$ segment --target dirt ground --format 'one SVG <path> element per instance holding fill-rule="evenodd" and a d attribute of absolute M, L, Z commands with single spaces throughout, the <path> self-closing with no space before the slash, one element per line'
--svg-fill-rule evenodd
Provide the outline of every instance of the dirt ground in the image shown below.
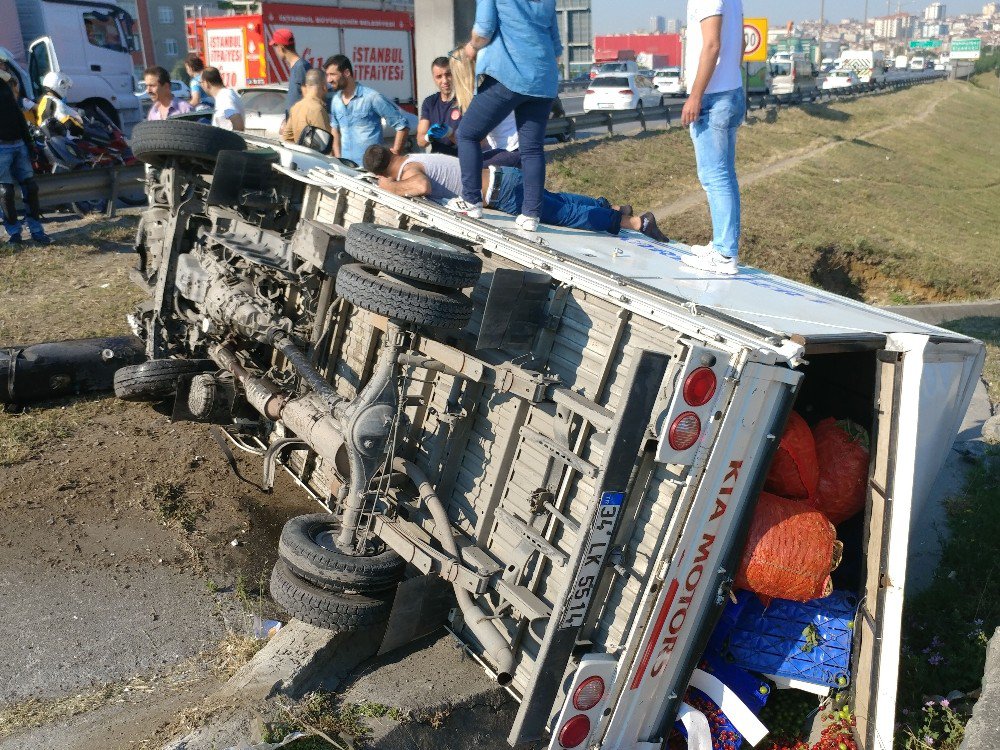
<path fill-rule="evenodd" d="M 104 399 L 66 399 L 0 414 L 0 442 L 6 441 L 0 475 L 0 618 L 0 749 L 155 748 L 186 725 L 185 713 L 242 661 L 254 617 L 278 615 L 264 599 L 281 524 L 291 516 L 317 508 L 286 476 L 281 476 L 270 495 L 234 477 L 205 425 L 173 422 L 149 406 Z M 127 219 L 118 237 L 100 239 L 88 253 L 68 258 L 65 247 L 51 256 L 0 256 L 0 284 L 7 310 L 0 313 L 0 345 L 50 339 L 96 334 L 127 333 L 123 318 L 108 331 L 99 302 L 82 307 L 43 300 L 40 288 L 66 282 L 47 273 L 19 290 L 18 273 L 35 265 L 70 259 L 84 287 L 103 292 L 102 277 L 119 299 L 125 296 L 129 224 Z M 84 222 L 61 225 L 65 239 L 79 242 L 96 233 Z M 245 475 L 259 477 L 259 460 L 238 457 Z M 31 314 L 49 303 L 57 306 L 51 314 Z"/>

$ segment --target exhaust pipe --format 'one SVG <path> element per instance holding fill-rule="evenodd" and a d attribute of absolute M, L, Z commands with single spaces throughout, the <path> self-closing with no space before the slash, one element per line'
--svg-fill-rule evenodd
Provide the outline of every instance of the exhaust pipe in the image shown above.
<path fill-rule="evenodd" d="M 499 627 L 476 605 L 471 593 L 455 583 L 454 588 L 458 604 L 466 623 L 483 646 L 486 653 L 497 666 L 497 682 L 501 685 L 508 685 L 513 680 L 514 659 L 511 648 Z M 459 549 L 451 532 L 451 525 L 443 506 L 428 478 L 417 466 L 403 458 L 398 457 L 393 460 L 393 469 L 406 474 L 416 487 L 421 498 L 434 519 L 434 533 L 446 551 L 456 559 L 460 559 Z"/>

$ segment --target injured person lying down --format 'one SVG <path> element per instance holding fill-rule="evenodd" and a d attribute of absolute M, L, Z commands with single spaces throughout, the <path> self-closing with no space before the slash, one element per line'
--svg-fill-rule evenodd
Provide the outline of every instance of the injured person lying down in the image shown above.
<path fill-rule="evenodd" d="M 364 169 L 379 176 L 378 186 L 397 195 L 408 197 L 425 197 L 443 203 L 462 194 L 461 173 L 458 157 L 442 154 L 419 154 L 397 155 L 383 145 L 372 145 L 366 150 L 363 160 Z M 606 198 L 596 198 L 570 193 L 557 193 L 546 190 L 543 195 L 541 222 L 545 224 L 617 234 L 622 229 L 636 230 L 658 242 L 670 241 L 659 229 L 651 211 L 636 216 L 629 205 L 612 205 Z M 482 170 L 482 186 L 485 206 L 515 216 L 520 213 L 523 194 L 523 178 L 521 170 L 513 167 L 490 167 Z"/>

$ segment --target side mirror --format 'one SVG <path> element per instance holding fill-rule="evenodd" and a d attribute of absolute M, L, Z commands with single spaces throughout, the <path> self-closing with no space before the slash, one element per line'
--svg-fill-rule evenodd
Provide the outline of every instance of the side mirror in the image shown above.
<path fill-rule="evenodd" d="M 324 155 L 329 155 L 332 150 L 333 141 L 331 132 L 310 125 L 304 128 L 298 140 L 298 145 L 303 145 Z"/>

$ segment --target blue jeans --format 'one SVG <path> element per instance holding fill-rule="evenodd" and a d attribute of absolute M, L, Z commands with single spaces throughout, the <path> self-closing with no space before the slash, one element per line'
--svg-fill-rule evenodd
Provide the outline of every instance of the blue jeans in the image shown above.
<path fill-rule="evenodd" d="M 554 100 L 529 96 L 513 92 L 491 77 L 486 76 L 459 124 L 456 136 L 462 175 L 463 199 L 473 204 L 483 201 L 481 179 L 483 159 L 480 143 L 509 113 L 514 112 L 519 139 L 519 148 L 524 179 L 523 203 L 519 204 L 517 213 L 537 218 L 541 218 L 542 200 L 545 178 L 544 138 L 548 118 Z"/>
<path fill-rule="evenodd" d="M 707 195 L 713 230 L 712 244 L 723 256 L 737 257 L 741 223 L 739 186 L 735 168 L 736 131 L 745 117 L 745 97 L 743 88 L 728 91 L 706 94 L 703 98 L 699 118 L 690 125 L 690 134 L 693 141 L 699 179 Z"/>
<path fill-rule="evenodd" d="M 0 143 L 0 184 L 11 185 L 15 183 L 20 184 L 23 202 L 28 206 L 28 197 L 23 184 L 34 177 L 34 173 L 26 143 L 20 141 L 16 143 Z M 25 218 L 29 231 L 33 235 L 43 233 L 43 228 L 38 218 L 26 212 Z M 22 223 L 14 215 L 12 223 L 7 221 L 8 217 L 4 216 L 4 227 L 8 234 L 12 236 L 20 233 L 22 229 Z"/>
<path fill-rule="evenodd" d="M 610 202 L 604 198 L 596 198 L 570 193 L 555 193 L 545 190 L 542 195 L 540 221 L 545 224 L 603 232 L 616 235 L 620 232 L 622 216 L 621 212 L 611 208 Z M 491 207 L 514 216 L 519 215 L 524 195 L 525 185 L 521 170 L 509 167 L 500 167 L 497 171 L 500 182 L 499 189 L 491 201 Z"/>
<path fill-rule="evenodd" d="M 509 151 L 500 148 L 488 150 L 483 152 L 483 166 L 510 167 L 520 167 L 521 163 L 520 150 Z"/>

